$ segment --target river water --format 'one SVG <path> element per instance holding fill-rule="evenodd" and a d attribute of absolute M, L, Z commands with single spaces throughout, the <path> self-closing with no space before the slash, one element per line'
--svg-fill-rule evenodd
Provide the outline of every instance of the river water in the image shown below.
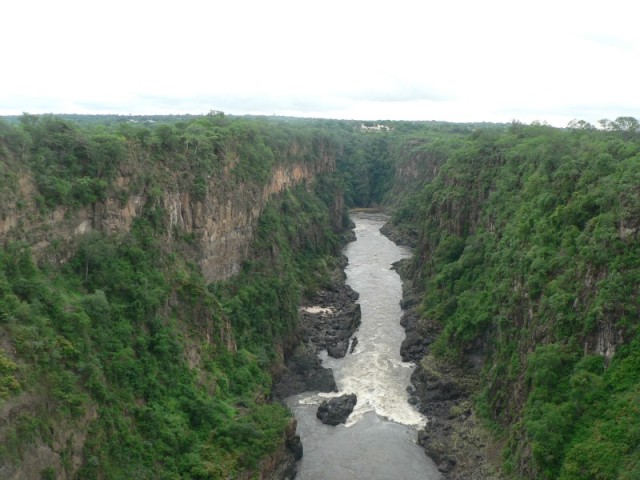
<path fill-rule="evenodd" d="M 407 402 L 407 389 L 414 364 L 402 362 L 400 355 L 400 346 L 404 338 L 404 331 L 399 322 L 402 314 L 399 304 L 402 294 L 400 277 L 391 268 L 392 263 L 411 255 L 410 250 L 396 245 L 379 232 L 387 218 L 383 214 L 356 213 L 351 216 L 355 224 L 356 241 L 349 244 L 344 252 L 350 261 L 346 269 L 347 282 L 359 295 L 363 321 L 356 334 L 359 341 L 354 351 L 341 360 L 321 355 L 324 366 L 333 368 L 339 392 L 335 394 L 308 393 L 290 397 L 287 402 L 298 420 L 298 429 L 304 448 L 304 455 L 298 466 L 298 480 L 434 480 L 442 478 L 433 462 L 415 442 L 417 431 L 427 420 Z M 316 419 L 316 411 L 320 402 L 329 397 L 356 392 L 357 404 L 346 425 L 328 426 Z"/>

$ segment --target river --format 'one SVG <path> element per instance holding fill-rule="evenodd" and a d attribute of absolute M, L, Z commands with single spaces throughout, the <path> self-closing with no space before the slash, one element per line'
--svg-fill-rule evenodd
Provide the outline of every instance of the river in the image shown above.
<path fill-rule="evenodd" d="M 408 394 L 406 390 L 414 365 L 401 361 L 400 346 L 404 338 L 404 331 L 399 322 L 402 314 L 400 303 L 402 293 L 400 277 L 391 267 L 392 263 L 411 255 L 410 250 L 396 245 L 379 232 L 387 218 L 383 214 L 354 213 L 356 240 L 348 245 L 344 252 L 350 262 L 346 268 L 347 282 L 359 295 L 363 321 L 356 334 L 359 341 L 354 351 L 341 360 L 322 355 L 323 365 L 333 369 L 339 392 L 335 394 L 303 394 L 291 397 L 286 401 L 298 420 L 298 429 L 304 448 L 304 455 L 298 466 L 298 480 L 434 480 L 442 478 L 433 462 L 415 442 L 417 431 L 427 420 L 407 402 Z M 315 416 L 319 403 L 328 397 L 356 392 L 357 404 L 346 425 L 330 426 L 322 424 Z"/>

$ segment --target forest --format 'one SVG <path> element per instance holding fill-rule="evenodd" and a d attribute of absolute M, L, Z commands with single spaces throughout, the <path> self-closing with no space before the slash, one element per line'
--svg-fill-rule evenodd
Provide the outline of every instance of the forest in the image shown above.
<path fill-rule="evenodd" d="M 408 272 L 421 293 L 420 322 L 438 325 L 438 338 L 429 348 L 441 359 L 476 369 L 481 385 L 472 402 L 501 450 L 500 467 L 506 478 L 567 479 L 640 479 L 640 242 L 640 123 L 628 116 L 594 125 L 578 120 L 561 129 L 543 124 L 456 124 L 441 122 L 385 122 L 387 131 L 361 129 L 362 122 L 284 118 L 234 117 L 212 111 L 209 115 L 142 118 L 27 115 L 0 120 L 0 213 L 1 223 L 0 284 L 0 472 L 14 472 L 36 446 L 46 446 L 57 455 L 30 474 L 35 478 L 121 478 L 178 479 L 253 478 L 264 459 L 279 449 L 291 415 L 282 405 L 270 401 L 270 389 L 288 339 L 295 333 L 299 301 L 326 283 L 344 242 L 348 207 L 380 206 L 391 214 L 391 227 L 416 249 Z M 277 165 L 327 165 L 335 166 L 315 170 L 314 178 L 269 196 L 252 230 L 248 252 L 234 276 L 211 280 L 200 269 L 201 231 L 170 223 L 166 199 L 169 191 L 186 195 L 196 207 L 236 190 L 262 193 Z M 82 235 L 64 230 L 78 212 L 97 212 L 105 205 L 125 206 L 138 197 L 145 199 L 129 228 L 115 233 L 99 225 Z"/>
<path fill-rule="evenodd" d="M 483 359 L 481 387 L 473 402 L 503 446 L 503 468 L 508 477 L 548 479 L 640 479 L 640 364 L 638 335 L 640 268 L 640 138 L 638 121 L 627 117 L 603 122 L 599 129 L 585 122 L 573 122 L 564 130 L 540 124 L 524 125 L 515 122 L 502 129 L 479 129 L 469 134 L 418 143 L 411 147 L 416 156 L 421 150 L 439 166 L 424 173 L 425 182 L 402 197 L 392 221 L 417 239 L 412 269 L 425 294 L 420 308 L 423 322 L 434 321 L 443 328 L 432 349 L 437 355 L 464 362 L 475 356 Z"/>
<path fill-rule="evenodd" d="M 259 217 L 249 255 L 235 277 L 208 283 L 194 260 L 195 234 L 169 228 L 161 199 L 165 189 L 185 189 L 195 201 L 205 201 L 210 178 L 219 176 L 228 184 L 265 184 L 276 155 L 281 162 L 290 143 L 308 144 L 305 153 L 313 156 L 314 143 L 323 141 L 321 133 L 308 133 L 306 127 L 271 126 L 263 122 L 231 121 L 216 114 L 187 124 L 161 123 L 152 129 L 125 124 L 114 127 L 86 125 L 51 116 L 23 116 L 17 125 L 1 124 L 4 219 L 17 209 L 21 222 L 4 237 L 0 262 L 2 353 L 0 359 L 0 398 L 12 418 L 1 430 L 0 462 L 6 470 L 22 461 L 30 445 L 44 444 L 59 453 L 61 461 L 36 472 L 37 478 L 152 478 L 235 478 L 257 468 L 258 462 L 278 448 L 291 415 L 278 403 L 267 402 L 278 348 L 295 324 L 300 296 L 325 281 L 326 265 L 339 251 L 340 224 L 332 229 L 328 207 L 339 181 L 329 172 L 308 188 L 302 184 L 273 199 Z M 98 229 L 67 242 L 56 237 L 36 256 L 29 241 L 39 222 L 61 208 L 69 218 L 84 207 L 111 199 L 122 204 L 137 190 L 146 193 L 144 207 L 127 232 L 114 236 Z M 28 198 L 19 191 L 20 179 L 30 175 L 36 188 Z M 118 185 L 114 178 L 136 165 L 129 186 Z"/>

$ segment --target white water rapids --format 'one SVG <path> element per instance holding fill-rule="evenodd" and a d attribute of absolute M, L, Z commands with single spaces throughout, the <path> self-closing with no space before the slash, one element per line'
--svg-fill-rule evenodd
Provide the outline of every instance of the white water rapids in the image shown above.
<path fill-rule="evenodd" d="M 401 360 L 400 346 L 404 338 L 404 331 L 399 322 L 402 314 L 399 303 L 402 295 L 400 277 L 391 268 L 392 263 L 411 255 L 410 250 L 396 245 L 379 232 L 387 217 L 379 214 L 359 213 L 351 215 L 355 225 L 356 241 L 349 244 L 344 253 L 350 259 L 346 271 L 348 284 L 359 293 L 363 321 L 357 332 L 358 343 L 353 353 L 349 353 L 341 360 L 322 355 L 323 365 L 333 369 L 339 392 L 335 394 L 304 394 L 291 397 L 287 401 L 298 421 L 298 429 L 304 448 L 304 458 L 299 462 L 297 480 L 433 480 L 442 478 L 434 463 L 415 442 L 417 430 L 427 421 L 408 401 L 407 389 L 414 366 Z M 346 425 L 328 426 L 321 423 L 315 416 L 318 404 L 330 395 L 357 394 L 357 404 Z"/>

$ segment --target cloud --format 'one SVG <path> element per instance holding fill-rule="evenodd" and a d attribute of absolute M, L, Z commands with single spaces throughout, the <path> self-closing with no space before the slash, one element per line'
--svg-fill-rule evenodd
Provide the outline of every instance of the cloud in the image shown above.
<path fill-rule="evenodd" d="M 143 114 L 148 113 L 205 113 L 214 108 L 230 113 L 277 114 L 372 119 L 437 119 L 455 121 L 502 121 L 536 119 L 561 124 L 566 117 L 592 121 L 621 115 L 640 116 L 637 63 L 640 34 L 627 0 L 614 0 L 596 5 L 588 2 L 542 0 L 534 6 L 500 0 L 445 2 L 399 0 L 395 3 L 331 0 L 320 7 L 291 0 L 219 2 L 187 0 L 181 3 L 115 0 L 107 6 L 69 0 L 53 3 L 40 0 L 7 3 L 6 24 L 0 31 L 0 41 L 6 46 L 0 83 L 0 114 L 55 112 Z"/>
<path fill-rule="evenodd" d="M 450 93 L 432 86 L 427 83 L 416 81 L 410 79 L 394 78 L 373 78 L 356 88 L 337 90 L 337 94 L 351 101 L 357 101 L 380 102 L 384 103 L 391 102 L 405 102 L 430 101 L 439 102 L 450 101 L 456 98 Z"/>
<path fill-rule="evenodd" d="M 599 46 L 624 52 L 631 52 L 636 48 L 636 44 L 631 40 L 621 35 L 603 32 L 590 32 L 584 34 L 583 38 L 590 42 Z"/>

